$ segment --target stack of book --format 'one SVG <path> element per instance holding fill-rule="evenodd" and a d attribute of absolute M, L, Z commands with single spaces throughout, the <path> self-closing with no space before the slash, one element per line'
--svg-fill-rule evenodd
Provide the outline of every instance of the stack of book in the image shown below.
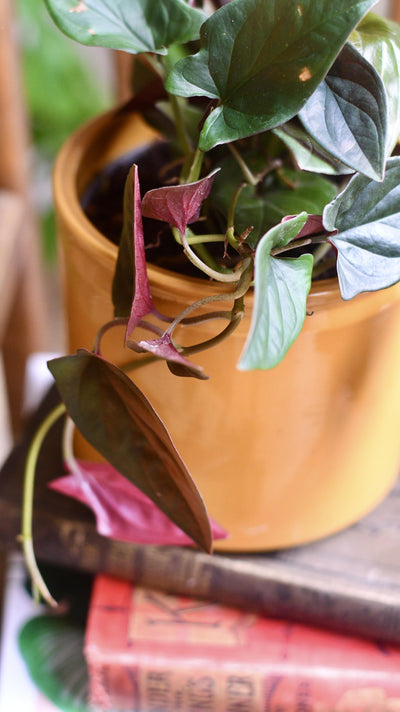
<path fill-rule="evenodd" d="M 208 556 L 190 548 L 149 546 L 112 541 L 97 534 L 93 514 L 82 505 L 48 489 L 47 482 L 63 474 L 60 441 L 62 423 L 52 428 L 39 459 L 34 512 L 34 545 L 39 560 L 93 573 L 96 577 L 87 630 L 86 647 L 93 701 L 101 708 L 169 712 L 193 710 L 227 711 L 268 710 L 276 712 L 347 710 L 378 712 L 400 710 L 400 486 L 394 489 L 377 509 L 349 529 L 319 542 L 294 549 L 271 553 Z M 23 468 L 30 439 L 42 417 L 58 400 L 54 390 L 50 391 L 3 468 L 0 479 L 0 542 L 7 548 L 15 547 L 20 527 L 20 503 Z"/>

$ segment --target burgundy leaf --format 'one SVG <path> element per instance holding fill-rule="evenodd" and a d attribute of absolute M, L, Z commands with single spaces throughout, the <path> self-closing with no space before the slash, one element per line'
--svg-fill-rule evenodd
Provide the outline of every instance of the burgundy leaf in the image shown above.
<path fill-rule="evenodd" d="M 308 215 L 307 221 L 301 230 L 296 237 L 297 239 L 311 235 L 314 235 L 322 233 L 327 233 L 323 225 L 322 219 L 322 215 Z M 297 216 L 293 215 L 289 216 L 285 216 L 280 222 L 285 222 Z"/>
<path fill-rule="evenodd" d="M 61 396 L 71 418 L 83 436 L 112 466 L 155 502 L 159 508 L 207 552 L 211 550 L 211 531 L 204 503 L 196 486 L 174 445 L 165 426 L 145 396 L 121 369 L 97 355 L 85 350 L 79 350 L 76 355 L 57 358 L 48 362 L 48 366 L 55 379 Z"/>
<path fill-rule="evenodd" d="M 151 353 L 160 358 L 164 359 L 168 362 L 176 363 L 185 368 L 185 375 L 190 375 L 196 378 L 204 380 L 208 378 L 204 373 L 201 367 L 191 362 L 180 354 L 174 346 L 170 335 L 167 333 L 161 336 L 160 338 L 152 340 L 143 340 L 137 343 L 134 350 L 139 351 L 146 351 Z"/>
<path fill-rule="evenodd" d="M 144 544 L 163 545 L 179 545 L 183 546 L 192 544 L 192 540 L 164 514 L 151 500 L 107 463 L 94 463 L 77 460 L 78 471 L 50 482 L 49 487 L 63 494 L 74 498 L 91 508 L 95 514 L 98 533 L 102 535 L 119 540 Z M 210 520 L 213 539 L 226 538 L 227 532 L 216 523 Z"/>
<path fill-rule="evenodd" d="M 193 183 L 174 186 L 167 186 L 148 191 L 143 198 L 142 209 L 143 216 L 149 217 L 167 222 L 177 228 L 181 234 L 185 234 L 186 226 L 199 218 L 202 203 L 209 194 L 211 189 L 215 174 L 220 169 L 217 169 L 208 176 Z"/>
<path fill-rule="evenodd" d="M 127 328 L 126 333 L 126 339 L 138 324 L 142 318 L 150 313 L 157 314 L 150 291 L 147 273 L 142 218 L 140 191 L 137 165 L 134 166 L 133 189 L 133 229 L 134 251 L 134 267 L 135 275 L 134 296 Z"/>

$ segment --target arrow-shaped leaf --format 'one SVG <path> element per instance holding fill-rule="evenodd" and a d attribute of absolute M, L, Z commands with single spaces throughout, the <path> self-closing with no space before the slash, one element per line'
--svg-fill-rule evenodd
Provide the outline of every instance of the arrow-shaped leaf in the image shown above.
<path fill-rule="evenodd" d="M 400 29 L 398 24 L 370 12 L 359 24 L 349 39 L 356 48 L 375 68 L 382 79 L 386 90 L 387 98 L 388 124 L 386 152 L 389 157 L 400 136 Z"/>
<path fill-rule="evenodd" d="M 119 0 L 45 0 L 49 11 L 57 26 L 67 35 L 82 44 L 100 46 L 121 50 L 134 54 L 144 52 L 167 53 L 167 48 L 176 42 L 186 42 L 198 38 L 201 25 L 206 17 L 203 12 L 190 6 L 183 0 Z"/>
<path fill-rule="evenodd" d="M 165 221 L 178 228 L 181 234 L 185 233 L 187 225 L 195 221 L 199 218 L 201 207 L 203 202 L 209 195 L 215 175 L 219 169 L 216 169 L 209 175 L 193 183 L 171 186 L 164 186 L 149 191 L 144 195 L 142 203 L 142 212 L 143 216 Z"/>
<path fill-rule="evenodd" d="M 345 190 L 325 208 L 323 216 L 324 228 L 329 231 L 337 230 L 338 234 L 330 239 L 338 250 L 337 269 L 341 294 L 344 299 L 349 299 L 361 292 L 378 290 L 392 285 L 400 280 L 400 157 L 388 159 L 385 178 L 381 184 L 359 175 L 352 178 Z"/>
<path fill-rule="evenodd" d="M 272 368 L 282 360 L 300 332 L 306 315 L 306 306 L 307 296 L 310 289 L 313 258 L 310 254 L 303 255 L 297 259 L 283 259 L 270 256 L 273 246 L 284 246 L 297 236 L 306 222 L 308 216 L 304 213 L 271 229 L 262 239 L 257 247 L 255 259 L 254 304 L 250 331 L 238 367 L 243 370 Z"/>
<path fill-rule="evenodd" d="M 201 497 L 190 475 L 176 450 L 164 425 L 144 395 L 120 369 L 94 354 L 81 349 L 76 355 L 53 359 L 48 365 L 71 417 L 82 434 L 106 459 L 111 465 L 144 493 L 178 526 L 203 549 L 211 551 L 211 534 L 209 520 Z"/>
<path fill-rule="evenodd" d="M 387 122 L 386 94 L 382 81 L 374 68 L 349 42 L 343 49 L 323 81 L 315 91 L 299 114 L 300 119 L 307 130 L 328 152 L 353 169 L 376 180 L 382 180 L 386 159 L 385 151 Z"/>
<path fill-rule="evenodd" d="M 198 54 L 180 60 L 174 67 L 167 80 L 167 90 L 181 96 L 199 95 L 216 99 L 219 103 L 206 120 L 201 133 L 200 148 L 205 151 L 218 144 L 246 137 L 282 124 L 298 112 L 323 79 L 350 33 L 375 0 L 339 0 L 333 4 L 330 0 L 301 0 L 297 2 L 290 0 L 233 0 L 213 14 L 203 25 L 200 32 L 202 47 Z"/>

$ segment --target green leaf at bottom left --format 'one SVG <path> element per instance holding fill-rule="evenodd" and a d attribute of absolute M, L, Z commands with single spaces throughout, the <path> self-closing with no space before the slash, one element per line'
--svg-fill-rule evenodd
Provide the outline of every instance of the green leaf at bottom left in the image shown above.
<path fill-rule="evenodd" d="M 88 675 L 83 652 L 84 636 L 84 626 L 72 623 L 65 619 L 52 616 L 38 616 L 26 622 L 19 634 L 19 647 L 32 679 L 38 688 L 58 708 L 64 712 L 88 712 L 87 700 L 88 696 Z"/>
<path fill-rule="evenodd" d="M 205 551 L 211 551 L 212 543 L 210 524 L 203 501 L 194 482 L 178 453 L 164 425 L 144 395 L 126 375 L 123 371 L 99 356 L 82 349 L 74 355 L 54 359 L 48 363 L 68 412 L 78 429 L 88 441 L 111 465 L 144 493 L 179 527 Z"/>

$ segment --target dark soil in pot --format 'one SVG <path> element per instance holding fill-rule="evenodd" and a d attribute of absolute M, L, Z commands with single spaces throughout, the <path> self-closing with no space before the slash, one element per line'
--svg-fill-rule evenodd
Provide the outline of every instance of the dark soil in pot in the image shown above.
<path fill-rule="evenodd" d="M 81 201 L 84 212 L 94 226 L 114 244 L 119 245 L 123 219 L 123 197 L 125 181 L 133 163 L 137 164 L 139 169 L 141 197 L 148 191 L 166 184 L 176 184 L 180 167 L 173 160 L 169 145 L 165 142 L 158 142 L 126 154 L 108 165 L 93 178 L 83 195 Z M 181 246 L 175 241 L 169 228 L 165 223 L 144 217 L 143 224 L 147 259 L 149 263 L 187 276 L 202 277 L 201 273 L 188 260 L 184 254 Z M 221 243 L 211 244 L 207 246 L 215 259 L 225 266 L 232 266 L 232 259 L 225 252 L 225 246 Z M 336 276 L 336 270 L 332 269 L 317 277 L 322 279 Z M 213 226 L 210 231 L 217 231 L 218 227 Z M 294 257 L 299 256 L 293 251 L 290 256 Z M 204 222 L 200 231 L 205 233 Z M 190 226 L 196 233 L 196 225 Z M 335 255 L 332 247 L 330 256 Z"/>

